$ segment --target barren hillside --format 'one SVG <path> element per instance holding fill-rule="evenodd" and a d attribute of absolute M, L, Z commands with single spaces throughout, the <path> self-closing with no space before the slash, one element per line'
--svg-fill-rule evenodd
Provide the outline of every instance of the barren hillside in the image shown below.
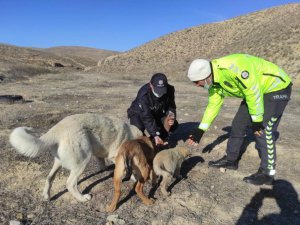
<path fill-rule="evenodd" d="M 75 59 L 77 61 L 83 62 L 84 61 L 87 66 L 95 66 L 99 60 L 101 60 L 109 56 L 118 54 L 120 52 L 105 50 L 92 48 L 76 46 L 56 46 L 58 47 L 54 47 L 43 49 L 41 50 L 43 51 L 55 54 L 63 57 L 67 57 Z"/>
<path fill-rule="evenodd" d="M 148 72 L 159 71 L 180 75 L 185 74 L 189 63 L 195 58 L 201 57 L 210 59 L 234 52 L 242 52 L 262 57 L 272 61 L 281 66 L 294 77 L 300 72 L 300 4 L 289 4 L 238 17 L 228 20 L 216 23 L 193 27 L 166 35 L 122 54 L 111 56 L 103 60 L 98 63 L 98 71 L 130 73 L 134 71 Z"/>
<path fill-rule="evenodd" d="M 16 80 L 18 79 L 51 72 L 61 72 L 61 70 L 67 71 L 74 70 L 82 70 L 86 67 L 83 64 L 72 59 L 65 58 L 51 53 L 47 53 L 36 49 L 31 48 L 27 48 L 15 46 L 10 45 L 0 44 L 0 75 L 1 81 L 5 81 Z"/>
<path fill-rule="evenodd" d="M 16 64 L 20 63 L 34 65 L 44 67 L 55 67 L 55 63 L 57 63 L 61 64 L 66 67 L 77 67 L 81 68 L 82 67 L 79 62 L 69 59 L 50 53 L 46 53 L 46 52 L 31 48 L 8 45 L 1 44 L 0 47 L 0 62 L 16 63 Z"/>
<path fill-rule="evenodd" d="M 22 47 L 4 44 L 0 44 L 0 81 L 12 81 L 21 78 L 25 78 L 50 72 L 59 73 L 70 71 L 82 70 L 86 70 L 88 67 L 97 65 L 98 60 L 117 53 L 117 52 L 81 47 L 56 47 L 48 49 L 32 48 Z"/>

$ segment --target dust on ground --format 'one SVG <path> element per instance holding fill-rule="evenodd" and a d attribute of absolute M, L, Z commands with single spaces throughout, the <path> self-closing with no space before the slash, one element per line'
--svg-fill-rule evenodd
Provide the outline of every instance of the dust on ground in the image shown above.
<path fill-rule="evenodd" d="M 92 193 L 93 199 L 86 203 L 78 203 L 65 188 L 68 171 L 63 169 L 57 175 L 52 187 L 51 201 L 47 202 L 42 199 L 42 192 L 45 180 L 52 166 L 53 158 L 49 153 L 34 159 L 30 159 L 18 154 L 8 143 L 8 137 L 12 129 L 18 126 L 28 126 L 36 128 L 40 133 L 44 133 L 64 117 L 76 113 L 92 112 L 115 116 L 127 120 L 126 111 L 141 85 L 149 80 L 144 74 L 128 77 L 117 75 L 78 73 L 67 73 L 63 74 L 47 74 L 1 85 L 0 95 L 13 94 L 23 95 L 25 102 L 21 104 L 0 104 L 0 156 L 1 160 L 0 195 L 0 224 L 9 224 L 10 220 L 21 220 L 25 224 L 106 224 L 109 214 L 105 212 L 106 205 L 111 201 L 113 193 L 113 164 L 105 172 L 98 172 L 93 158 L 79 181 L 79 188 L 84 193 Z M 133 181 L 122 182 L 121 204 L 114 214 L 118 216 L 117 224 L 150 224 L 154 225 L 169 224 L 240 224 L 300 224 L 300 206 L 298 194 L 300 193 L 300 150 L 299 138 L 300 104 L 299 89 L 295 88 L 292 97 L 279 126 L 279 136 L 277 142 L 277 172 L 274 186 L 263 186 L 259 187 L 247 184 L 242 181 L 243 177 L 254 173 L 258 168 L 260 160 L 251 136 L 244 143 L 244 152 L 237 171 L 228 170 L 224 173 L 206 166 L 208 161 L 218 159 L 224 155 L 232 118 L 237 110 L 240 100 L 227 98 L 220 114 L 210 129 L 204 136 L 199 147 L 195 150 L 194 154 L 183 163 L 181 172 L 186 178 L 182 180 L 175 180 L 170 187 L 172 194 L 169 198 L 162 196 L 159 190 L 151 190 L 151 186 L 148 182 L 144 190 L 157 200 L 152 206 L 143 205 L 132 189 Z M 181 82 L 170 79 L 170 83 L 175 86 L 179 128 L 172 136 L 173 143 L 188 136 L 188 131 L 197 125 L 207 102 L 207 94 L 202 90 L 193 86 L 183 77 Z"/>

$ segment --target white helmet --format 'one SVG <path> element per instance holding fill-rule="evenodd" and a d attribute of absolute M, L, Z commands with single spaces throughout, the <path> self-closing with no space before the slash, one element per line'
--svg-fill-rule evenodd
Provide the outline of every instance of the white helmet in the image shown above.
<path fill-rule="evenodd" d="M 208 60 L 202 59 L 195 59 L 191 64 L 188 71 L 188 78 L 192 81 L 197 81 L 205 79 L 211 74 L 211 68 L 210 63 Z"/>

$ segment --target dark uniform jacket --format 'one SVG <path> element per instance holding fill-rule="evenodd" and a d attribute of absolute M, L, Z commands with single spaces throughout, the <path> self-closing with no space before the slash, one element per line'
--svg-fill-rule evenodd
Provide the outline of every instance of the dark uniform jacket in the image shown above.
<path fill-rule="evenodd" d="M 143 86 L 139 90 L 136 98 L 128 109 L 127 112 L 129 118 L 138 114 L 143 122 L 146 129 L 151 136 L 156 136 L 159 131 L 159 125 L 161 125 L 161 118 L 165 117 L 170 111 L 176 115 L 175 92 L 174 86 L 167 84 L 167 93 L 160 98 L 158 98 L 153 94 L 149 82 Z"/>

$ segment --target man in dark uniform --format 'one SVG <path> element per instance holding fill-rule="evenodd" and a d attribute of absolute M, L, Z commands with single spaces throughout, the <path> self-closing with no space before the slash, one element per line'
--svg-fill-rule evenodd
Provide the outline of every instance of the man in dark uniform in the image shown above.
<path fill-rule="evenodd" d="M 134 125 L 140 129 L 144 133 L 146 129 L 150 136 L 154 138 L 156 145 L 164 145 L 171 132 L 175 130 L 178 126 L 178 122 L 176 121 L 176 117 L 175 90 L 174 86 L 168 84 L 167 78 L 165 74 L 159 73 L 155 73 L 152 77 L 149 83 L 142 86 L 138 92 L 136 98 L 128 109 L 127 112 L 130 120 L 130 124 Z"/>

